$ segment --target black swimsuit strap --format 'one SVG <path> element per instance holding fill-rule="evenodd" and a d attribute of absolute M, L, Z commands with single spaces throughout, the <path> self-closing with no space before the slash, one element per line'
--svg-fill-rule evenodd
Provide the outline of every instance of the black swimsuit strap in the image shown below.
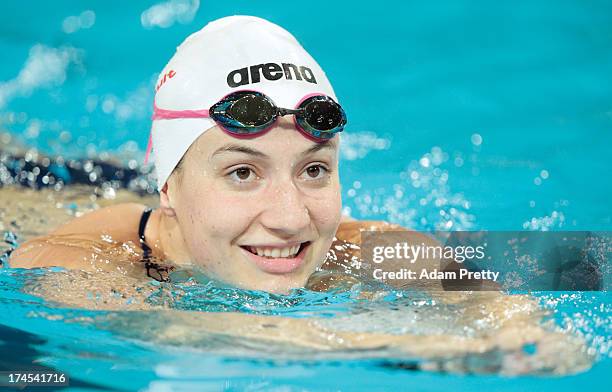
<path fill-rule="evenodd" d="M 162 272 L 168 273 L 174 269 L 173 267 L 162 266 L 151 260 L 152 250 L 145 240 L 145 231 L 147 223 L 153 210 L 152 208 L 146 208 L 143 212 L 139 224 L 138 233 L 141 247 L 143 250 L 143 255 L 142 260 L 145 264 L 146 271 L 148 276 L 160 282 L 169 282 L 170 280 L 168 276 L 164 276 Z M 153 270 L 155 274 L 152 274 Z"/>
<path fill-rule="evenodd" d="M 145 240 L 145 231 L 146 225 L 148 221 L 153 210 L 152 208 L 146 208 L 142 213 L 139 225 L 138 233 L 140 241 L 140 244 L 143 250 L 143 261 L 149 261 L 151 254 L 151 248 L 147 244 Z"/>

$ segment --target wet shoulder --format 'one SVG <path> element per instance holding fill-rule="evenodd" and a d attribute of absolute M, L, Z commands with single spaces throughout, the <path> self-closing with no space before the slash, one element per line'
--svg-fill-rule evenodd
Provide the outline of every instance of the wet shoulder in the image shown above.
<path fill-rule="evenodd" d="M 148 207 L 143 204 L 137 203 L 124 203 L 103 208 L 90 212 L 67 223 L 54 230 L 51 234 L 57 235 L 70 234 L 75 234 L 98 237 L 104 235 L 110 236 L 114 241 L 121 242 L 126 242 L 131 241 L 138 244 L 138 227 L 143 211 Z"/>
<path fill-rule="evenodd" d="M 337 240 L 348 242 L 359 245 L 361 242 L 361 232 L 366 231 L 413 231 L 399 225 L 390 223 L 383 221 L 359 221 L 355 220 L 353 221 L 349 221 L 341 222 L 336 233 Z"/>
<path fill-rule="evenodd" d="M 366 231 L 401 231 L 406 232 L 406 238 L 417 243 L 438 244 L 435 240 L 422 233 L 394 224 L 383 221 L 354 221 L 342 221 L 337 230 L 335 238 L 328 252 L 326 260 L 319 271 L 312 276 L 307 286 L 313 290 L 322 291 L 345 285 L 349 286 L 357 282 L 367 282 L 372 280 L 371 271 L 364 265 L 361 253 L 361 232 Z M 397 282 L 390 282 L 392 285 Z"/>

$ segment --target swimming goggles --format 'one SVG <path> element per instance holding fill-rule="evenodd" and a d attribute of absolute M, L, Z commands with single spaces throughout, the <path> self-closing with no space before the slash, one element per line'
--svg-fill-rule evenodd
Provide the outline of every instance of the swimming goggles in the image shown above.
<path fill-rule="evenodd" d="M 337 133 L 342 131 L 347 122 L 347 117 L 342 107 L 331 98 L 325 95 L 309 95 L 303 98 L 294 109 L 278 108 L 268 96 L 259 92 L 246 90 L 232 93 L 226 96 L 208 109 L 198 110 L 174 110 L 160 109 L 154 102 L 153 120 L 187 118 L 211 118 L 230 134 L 237 137 L 251 137 L 268 131 L 279 117 L 287 115 L 295 115 L 294 119 L 297 129 L 307 137 L 319 142 L 332 138 Z M 150 136 L 145 159 L 146 165 L 152 146 L 152 141 Z"/>

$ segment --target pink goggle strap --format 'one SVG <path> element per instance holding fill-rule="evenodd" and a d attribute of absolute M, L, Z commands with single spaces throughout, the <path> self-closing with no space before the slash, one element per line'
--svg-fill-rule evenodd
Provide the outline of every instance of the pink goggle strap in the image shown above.
<path fill-rule="evenodd" d="M 209 109 L 195 110 L 173 110 L 161 109 L 157 107 L 154 101 L 154 109 L 153 113 L 152 120 L 173 119 L 184 118 L 209 118 Z M 145 166 L 147 164 L 149 159 L 152 148 L 152 133 L 150 133 L 147 146 L 144 162 Z"/>
<path fill-rule="evenodd" d="M 173 119 L 182 118 L 208 118 L 210 117 L 208 109 L 194 110 L 170 110 L 158 108 L 154 101 L 154 108 L 152 120 Z M 150 132 L 144 163 L 146 166 L 152 149 L 152 135 Z M 321 95 L 327 95 L 322 93 L 313 93 L 305 96 L 300 100 L 296 106 L 297 109 L 301 103 L 309 97 Z M 305 135 L 309 136 L 305 131 Z"/>

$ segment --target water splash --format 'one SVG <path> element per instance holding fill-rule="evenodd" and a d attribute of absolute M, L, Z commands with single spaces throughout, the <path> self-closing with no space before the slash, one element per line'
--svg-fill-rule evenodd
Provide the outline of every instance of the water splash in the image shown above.
<path fill-rule="evenodd" d="M 354 132 L 352 133 L 348 133 L 341 135 L 340 153 L 343 160 L 355 160 L 364 158 L 368 153 L 374 150 L 386 150 L 390 148 L 392 142 L 387 138 L 378 137 L 374 132 Z"/>
<path fill-rule="evenodd" d="M 552 229 L 561 228 L 564 226 L 565 220 L 565 216 L 563 212 L 554 210 L 548 215 L 540 217 L 533 217 L 529 220 L 524 222 L 522 226 L 525 229 L 533 231 L 548 231 Z"/>
<path fill-rule="evenodd" d="M 15 232 L 11 231 L 5 231 L 4 236 L 4 242 L 7 246 L 1 246 L 0 249 L 1 254 L 0 255 L 0 268 L 4 266 L 5 267 L 9 267 L 8 261 L 12 253 L 19 245 L 19 241 L 17 236 Z"/>
<path fill-rule="evenodd" d="M 42 44 L 37 44 L 30 49 L 28 58 L 17 76 L 13 79 L 6 81 L 0 83 L 0 109 L 4 107 L 9 101 L 16 97 L 29 95 L 34 91 L 40 88 L 46 88 L 56 86 L 63 84 L 66 79 L 68 68 L 71 64 L 77 64 L 81 63 L 82 54 L 78 49 L 68 46 L 64 46 L 56 48 L 47 46 Z"/>
<path fill-rule="evenodd" d="M 543 307 L 551 311 L 549 317 L 565 332 L 579 335 L 586 341 L 588 354 L 597 356 L 599 358 L 612 358 L 612 304 L 609 298 L 605 293 L 589 292 L 573 292 L 569 293 L 535 293 Z"/>
<path fill-rule="evenodd" d="M 88 29 L 94 26 L 96 18 L 95 12 L 91 10 L 85 10 L 77 16 L 69 16 L 64 19 L 62 23 L 62 31 L 67 34 L 72 34 L 82 29 Z"/>
<path fill-rule="evenodd" d="M 152 166 L 140 166 L 136 160 L 130 158 L 132 154 L 127 150 L 126 155 L 127 164 L 122 164 L 120 156 L 109 159 L 102 159 L 100 154 L 90 159 L 66 159 L 61 155 L 53 157 L 47 157 L 34 147 L 24 151 L 17 151 L 13 153 L 2 149 L 2 143 L 0 143 L 0 187 L 8 185 L 21 185 L 32 189 L 49 188 L 60 191 L 67 185 L 77 185 L 81 184 L 95 186 L 91 190 L 94 195 L 98 194 L 105 198 L 114 198 L 114 194 L 122 188 L 140 194 L 153 194 L 156 190 L 155 174 Z"/>
<path fill-rule="evenodd" d="M 433 147 L 430 151 L 419 158 L 411 161 L 406 168 L 399 175 L 400 181 L 389 188 L 383 187 L 372 190 L 359 190 L 365 187 L 360 182 L 348 190 L 347 194 L 354 204 L 359 217 L 365 219 L 379 219 L 421 230 L 468 230 L 474 226 L 475 217 L 470 213 L 470 202 L 460 193 L 453 192 L 449 184 L 448 154 L 438 147 Z"/>
<path fill-rule="evenodd" d="M 163 28 L 167 28 L 172 26 L 176 23 L 186 24 L 192 21 L 199 8 L 200 2 L 199 0 L 171 0 L 159 3 L 154 5 L 142 12 L 141 17 L 141 22 L 142 26 L 148 29 L 155 27 Z"/>

